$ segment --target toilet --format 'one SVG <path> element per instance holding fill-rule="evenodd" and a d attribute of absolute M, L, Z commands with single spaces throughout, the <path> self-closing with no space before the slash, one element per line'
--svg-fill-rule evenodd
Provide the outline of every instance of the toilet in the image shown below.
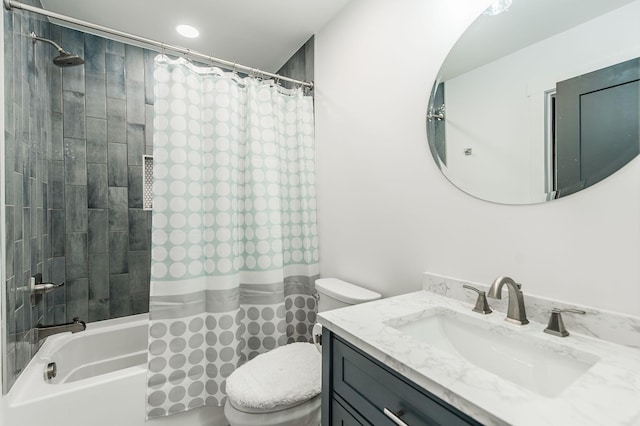
<path fill-rule="evenodd" d="M 226 389 L 228 397 L 224 407 L 224 413 L 230 426 L 316 426 L 320 425 L 321 405 L 321 376 L 322 362 L 320 350 L 313 343 L 297 342 L 288 344 L 257 356 L 237 369 L 227 378 Z M 314 283 L 319 296 L 317 311 L 321 312 L 375 300 L 381 298 L 380 294 L 335 278 L 321 278 Z M 319 327 L 316 323 L 314 335 Z"/>

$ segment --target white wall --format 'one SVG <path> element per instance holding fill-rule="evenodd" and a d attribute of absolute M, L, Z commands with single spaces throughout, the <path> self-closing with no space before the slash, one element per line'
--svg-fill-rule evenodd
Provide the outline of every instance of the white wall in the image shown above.
<path fill-rule="evenodd" d="M 640 26 L 637 21 L 640 14 L 640 1 L 630 4 L 459 76 L 445 82 L 447 157 L 446 174 L 458 187 L 482 199 L 507 203 L 524 203 L 545 200 L 544 162 L 545 91 L 554 89 L 557 82 L 628 60 L 640 57 Z M 464 156 L 463 148 L 473 148 L 473 156 Z"/>
<path fill-rule="evenodd" d="M 471 22 L 491 1 L 471 0 L 353 0 L 337 18 L 317 34 L 315 63 L 319 225 L 322 276 L 336 276 L 374 289 L 388 296 L 419 290 L 421 273 L 425 271 L 486 283 L 501 275 L 508 275 L 521 282 L 526 293 L 640 316 L 640 159 L 636 159 L 612 177 L 573 196 L 547 203 L 527 206 L 506 206 L 480 201 L 454 188 L 435 166 L 427 145 L 424 119 L 431 85 L 448 50 Z"/>

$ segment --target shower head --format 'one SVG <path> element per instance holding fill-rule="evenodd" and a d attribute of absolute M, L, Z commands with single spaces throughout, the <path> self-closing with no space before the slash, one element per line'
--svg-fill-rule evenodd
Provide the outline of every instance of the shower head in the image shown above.
<path fill-rule="evenodd" d="M 62 67 L 66 67 L 80 65 L 84 64 L 84 60 L 80 57 L 76 55 L 73 55 L 63 49 L 56 43 L 51 40 L 37 36 L 34 32 L 30 34 L 34 44 L 37 41 L 42 41 L 50 44 L 54 46 L 60 54 L 53 59 L 53 63 L 57 66 Z"/>
<path fill-rule="evenodd" d="M 76 55 L 73 55 L 65 51 L 61 51 L 59 55 L 53 59 L 53 63 L 57 66 L 62 67 L 68 67 L 73 66 L 80 65 L 84 64 L 84 60 L 80 57 Z"/>

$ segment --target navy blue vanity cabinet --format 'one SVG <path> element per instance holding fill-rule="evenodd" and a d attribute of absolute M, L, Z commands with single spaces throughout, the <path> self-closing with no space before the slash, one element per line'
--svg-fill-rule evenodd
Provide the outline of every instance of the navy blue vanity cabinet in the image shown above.
<path fill-rule="evenodd" d="M 406 424 L 410 426 L 443 425 L 449 426 L 466 425 L 481 425 L 477 421 L 413 383 L 353 346 L 324 327 L 322 341 L 323 368 L 322 375 L 322 426 L 354 426 L 359 425 L 390 426 Z M 397 423 L 390 418 L 394 415 L 399 419 Z"/>

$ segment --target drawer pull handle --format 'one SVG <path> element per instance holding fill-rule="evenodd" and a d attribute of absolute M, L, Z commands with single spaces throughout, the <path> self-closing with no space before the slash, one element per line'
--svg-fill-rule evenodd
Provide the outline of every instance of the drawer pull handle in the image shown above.
<path fill-rule="evenodd" d="M 404 414 L 401 410 L 396 414 L 395 414 L 390 410 L 386 408 L 384 408 L 383 413 L 395 423 L 396 425 L 401 426 L 410 426 L 402 420 L 399 418 Z"/>

